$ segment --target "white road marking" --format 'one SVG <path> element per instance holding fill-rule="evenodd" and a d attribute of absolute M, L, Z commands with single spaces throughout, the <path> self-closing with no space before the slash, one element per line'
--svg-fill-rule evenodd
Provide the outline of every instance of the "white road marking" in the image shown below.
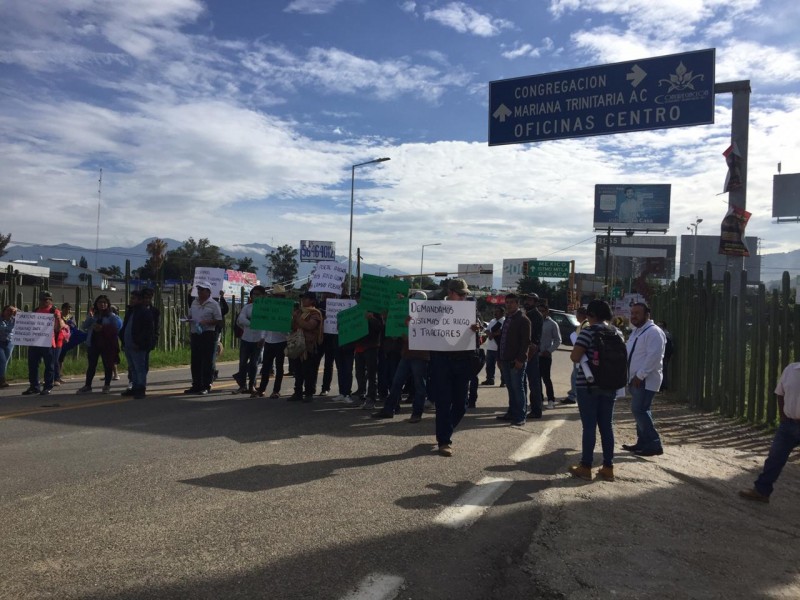
<path fill-rule="evenodd" d="M 391 600 L 396 598 L 404 581 L 402 577 L 387 574 L 373 573 L 366 576 L 359 584 L 356 590 L 343 597 L 342 600 Z"/>
<path fill-rule="evenodd" d="M 567 421 L 563 419 L 548 421 L 549 426 L 542 430 L 541 434 L 537 436 L 533 436 L 519 447 L 509 458 L 511 460 L 515 462 L 521 462 L 538 455 L 542 448 L 546 443 L 549 435 Z"/>
<path fill-rule="evenodd" d="M 506 478 L 485 477 L 455 501 L 454 505 L 443 510 L 433 521 L 437 524 L 452 528 L 464 528 L 468 527 L 480 518 L 488 509 L 511 485 L 513 480 Z"/>

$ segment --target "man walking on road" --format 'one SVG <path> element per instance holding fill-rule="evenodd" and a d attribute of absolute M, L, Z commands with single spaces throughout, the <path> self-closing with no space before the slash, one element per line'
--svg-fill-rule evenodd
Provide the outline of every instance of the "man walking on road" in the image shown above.
<path fill-rule="evenodd" d="M 530 344 L 531 328 L 531 323 L 527 316 L 519 309 L 519 298 L 513 293 L 507 295 L 505 300 L 507 313 L 501 334 L 498 352 L 500 368 L 507 387 L 509 408 L 505 414 L 497 417 L 498 420 L 506 420 L 517 426 L 525 425 L 526 419 L 525 395 L 523 387 L 528 350 Z"/>
<path fill-rule="evenodd" d="M 780 422 L 762 471 L 751 489 L 740 490 L 739 495 L 747 499 L 767 503 L 773 491 L 773 487 L 788 459 L 790 454 L 800 443 L 800 362 L 794 362 L 785 368 L 775 390 L 779 411 Z"/>
<path fill-rule="evenodd" d="M 622 444 L 623 449 L 630 451 L 639 456 L 654 456 L 663 454 L 662 443 L 654 425 L 651 408 L 654 396 L 661 386 L 663 374 L 663 360 L 666 342 L 665 333 L 652 321 L 650 308 L 645 303 L 635 303 L 631 309 L 630 323 L 636 328 L 627 342 L 628 356 L 628 387 L 632 397 L 631 410 L 636 422 L 637 440 L 633 445 Z"/>

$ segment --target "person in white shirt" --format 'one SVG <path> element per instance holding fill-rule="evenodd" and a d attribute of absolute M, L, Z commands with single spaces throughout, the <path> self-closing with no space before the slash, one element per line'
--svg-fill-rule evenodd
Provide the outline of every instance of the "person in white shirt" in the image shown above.
<path fill-rule="evenodd" d="M 273 391 L 269 398 L 279 398 L 284 374 L 284 353 L 287 343 L 287 333 L 281 332 L 265 331 L 264 338 L 263 358 L 259 386 L 251 393 L 251 397 L 264 397 L 269 383 L 270 377 L 274 372 L 275 377 L 273 387 Z M 286 298 L 285 288 L 279 284 L 275 284 L 272 289 L 271 296 L 278 298 Z"/>
<path fill-rule="evenodd" d="M 742 498 L 768 503 L 775 484 L 792 451 L 800 445 L 800 361 L 788 365 L 783 372 L 775 390 L 778 405 L 780 422 L 762 471 L 751 489 L 740 490 L 739 494 Z"/>
<path fill-rule="evenodd" d="M 494 309 L 494 317 L 486 326 L 487 341 L 485 343 L 484 348 L 486 352 L 486 361 L 485 370 L 486 378 L 480 385 L 494 385 L 497 360 L 498 342 L 500 338 L 505 317 L 505 308 L 497 305 Z M 501 369 L 501 386 L 504 385 Z"/>
<path fill-rule="evenodd" d="M 211 297 L 211 285 L 206 281 L 196 282 L 197 295 L 190 307 L 190 315 L 187 321 L 191 328 L 190 344 L 191 352 L 191 368 L 192 386 L 184 391 L 185 394 L 191 394 L 208 395 L 213 379 L 213 361 L 216 350 L 216 326 L 222 323 L 222 315 L 219 303 Z"/>
<path fill-rule="evenodd" d="M 648 305 L 643 303 L 635 303 L 631 308 L 630 322 L 635 328 L 627 343 L 628 357 L 628 388 L 632 398 L 631 409 L 636 422 L 637 440 L 633 445 L 622 444 L 622 448 L 640 456 L 655 456 L 663 454 L 663 447 L 652 417 L 651 407 L 656 392 L 660 389 L 663 377 L 663 360 L 666 342 L 665 333 L 651 320 L 651 311 Z"/>
<path fill-rule="evenodd" d="M 259 360 L 264 342 L 264 332 L 260 330 L 255 330 L 250 327 L 254 305 L 257 299 L 265 295 L 266 291 L 263 286 L 257 285 L 251 289 L 248 303 L 242 309 L 237 319 L 237 323 L 243 330 L 240 340 L 239 355 L 239 369 L 235 378 L 240 387 L 232 393 L 254 393 Z"/>

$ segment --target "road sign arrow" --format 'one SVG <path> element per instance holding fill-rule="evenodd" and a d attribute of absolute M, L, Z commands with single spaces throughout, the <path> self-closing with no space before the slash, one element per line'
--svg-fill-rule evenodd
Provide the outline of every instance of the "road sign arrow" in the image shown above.
<path fill-rule="evenodd" d="M 500 123 L 504 123 L 507 117 L 511 116 L 512 112 L 505 104 L 501 104 L 496 110 L 493 114 L 493 117 L 499 120 Z"/>
<path fill-rule="evenodd" d="M 637 87 L 646 76 L 648 74 L 642 69 L 636 63 L 632 68 L 630 73 L 627 74 L 626 79 L 632 82 L 630 83 L 634 88 Z"/>

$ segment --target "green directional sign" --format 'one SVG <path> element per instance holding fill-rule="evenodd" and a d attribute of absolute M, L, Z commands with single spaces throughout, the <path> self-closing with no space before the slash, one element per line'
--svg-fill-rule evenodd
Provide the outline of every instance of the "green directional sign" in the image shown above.
<path fill-rule="evenodd" d="M 612 299 L 616 299 L 621 298 L 622 292 L 622 291 L 621 287 L 617 286 L 616 286 L 612 288 L 611 295 Z"/>
<path fill-rule="evenodd" d="M 565 279 L 569 277 L 570 273 L 570 261 L 553 261 L 533 260 L 528 262 L 528 277 Z"/>

